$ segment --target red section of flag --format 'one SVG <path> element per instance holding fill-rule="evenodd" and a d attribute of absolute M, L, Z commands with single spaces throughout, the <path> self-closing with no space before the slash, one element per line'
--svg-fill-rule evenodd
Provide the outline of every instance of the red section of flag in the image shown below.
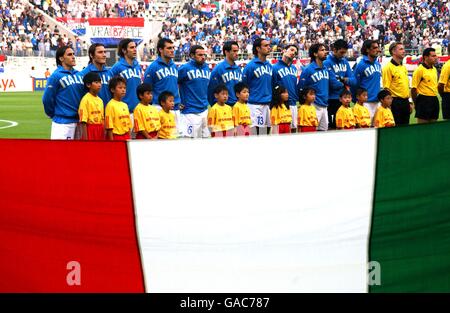
<path fill-rule="evenodd" d="M 137 241 L 126 142 L 49 141 L 41 140 L 0 140 L 1 155 L 0 172 L 0 292 L 144 292 L 143 274 Z"/>
<path fill-rule="evenodd" d="M 140 27 L 144 27 L 144 18 L 90 18 L 89 17 L 88 22 L 90 26 L 121 26 Z"/>

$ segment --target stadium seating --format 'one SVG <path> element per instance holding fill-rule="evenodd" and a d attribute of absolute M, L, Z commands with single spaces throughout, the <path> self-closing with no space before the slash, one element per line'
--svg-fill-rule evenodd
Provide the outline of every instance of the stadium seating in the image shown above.
<path fill-rule="evenodd" d="M 1 0 L 0 21 L 2 28 L 0 35 L 0 53 L 19 56 L 36 55 L 53 56 L 52 52 L 62 42 L 67 45 L 69 38 L 65 38 L 46 25 L 44 17 L 33 8 L 33 5 L 53 17 L 87 18 L 92 17 L 143 17 L 149 21 L 159 21 L 163 22 L 159 36 L 169 37 L 175 41 L 177 60 L 183 60 L 192 44 L 200 44 L 206 47 L 212 59 L 219 58 L 224 40 L 235 40 L 239 42 L 243 58 L 251 57 L 251 42 L 258 36 L 264 36 L 272 39 L 274 53 L 280 53 L 280 47 L 287 43 L 296 43 L 304 57 L 311 43 L 318 41 L 329 46 L 335 39 L 344 38 L 350 43 L 349 56 L 357 56 L 364 40 L 369 38 L 378 40 L 386 45 L 395 40 L 400 40 L 404 42 L 409 54 L 419 54 L 423 48 L 432 45 L 444 54 L 448 54 L 450 34 L 450 0 L 435 1 L 427 0 L 350 0 L 346 1 L 330 0 L 223 0 L 215 2 L 208 0 L 93 0 L 89 1 L 77 0 L 65 0 L 45 1 L 37 0 L 21 1 Z M 154 51 L 155 38 L 149 48 Z"/>

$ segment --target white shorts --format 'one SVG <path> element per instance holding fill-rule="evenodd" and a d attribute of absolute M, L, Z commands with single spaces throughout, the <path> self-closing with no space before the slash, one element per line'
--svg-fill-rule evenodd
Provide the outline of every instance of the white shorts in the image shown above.
<path fill-rule="evenodd" d="M 180 114 L 181 124 L 180 122 L 181 133 L 183 137 L 194 138 L 206 138 L 210 137 L 210 132 L 207 124 L 207 120 L 208 110 L 203 111 L 205 112 L 195 114 L 191 113 L 191 114 Z"/>
<path fill-rule="evenodd" d="M 317 130 L 322 131 L 327 131 L 328 129 L 328 114 L 327 107 L 325 107 L 314 104 L 314 106 L 316 109 L 316 113 L 319 124 Z"/>
<path fill-rule="evenodd" d="M 265 105 L 251 104 L 249 102 L 248 106 L 250 110 L 252 126 L 250 127 L 269 127 L 271 126 L 270 119 L 270 109 L 269 105 Z"/>
<path fill-rule="evenodd" d="M 61 124 L 53 122 L 52 121 L 51 132 L 51 140 L 55 139 L 70 140 L 78 139 L 76 135 L 76 132 L 78 123 Z"/>
<path fill-rule="evenodd" d="M 297 105 L 291 105 L 290 108 L 291 114 L 292 116 L 291 129 L 297 129 L 298 115 L 298 109 Z"/>
<path fill-rule="evenodd" d="M 374 118 L 377 108 L 381 105 L 377 102 L 365 102 L 364 105 L 368 110 L 370 115 L 371 122 L 371 126 L 374 126 Z"/>

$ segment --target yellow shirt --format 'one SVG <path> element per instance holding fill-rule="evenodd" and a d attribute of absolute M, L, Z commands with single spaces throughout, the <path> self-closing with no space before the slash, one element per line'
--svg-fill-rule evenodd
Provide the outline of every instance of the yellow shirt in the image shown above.
<path fill-rule="evenodd" d="M 105 129 L 112 129 L 114 134 L 119 135 L 123 135 L 129 132 L 132 128 L 129 110 L 127 104 L 121 101 L 116 101 L 115 99 L 111 99 L 108 103 L 106 107 L 105 120 Z"/>
<path fill-rule="evenodd" d="M 104 124 L 104 106 L 103 102 L 101 98 L 97 96 L 93 96 L 89 91 L 81 100 L 78 112 L 79 114 L 79 122 L 84 122 L 88 124 Z"/>
<path fill-rule="evenodd" d="M 450 60 L 448 60 L 444 65 L 441 71 L 439 82 L 439 83 L 444 85 L 444 92 L 449 93 L 450 93 Z"/>
<path fill-rule="evenodd" d="M 291 123 L 292 121 L 292 115 L 290 110 L 289 107 L 282 103 L 281 107 L 273 107 L 271 110 L 271 121 L 272 125 L 277 125 L 287 123 Z"/>
<path fill-rule="evenodd" d="M 216 103 L 216 104 L 211 107 L 208 112 L 208 126 L 210 127 L 212 132 L 223 131 L 229 130 L 234 128 L 233 116 L 231 107 L 228 105 L 220 105 Z"/>
<path fill-rule="evenodd" d="M 318 125 L 318 121 L 315 107 L 312 105 L 308 105 L 304 104 L 302 105 L 301 105 L 298 111 L 298 126 L 310 126 L 317 127 Z"/>
<path fill-rule="evenodd" d="M 409 85 L 408 72 L 405 65 L 395 65 L 392 59 L 387 65 L 382 68 L 382 84 L 384 88 L 389 90 L 393 97 L 409 98 L 410 94 Z"/>
<path fill-rule="evenodd" d="M 336 127 L 339 128 L 350 128 L 355 127 L 355 118 L 352 109 L 349 107 L 347 108 L 342 105 L 341 105 L 336 114 Z"/>
<path fill-rule="evenodd" d="M 145 131 L 149 132 L 147 133 L 158 131 L 161 127 L 159 113 L 157 109 L 151 105 L 146 105 L 139 103 L 136 107 L 134 111 L 134 132 Z"/>
<path fill-rule="evenodd" d="M 250 110 L 247 104 L 238 102 L 236 102 L 232 110 L 234 125 L 234 126 L 243 125 L 251 125 L 251 119 Z"/>
<path fill-rule="evenodd" d="M 426 96 L 438 96 L 438 91 L 437 87 L 438 85 L 437 79 L 438 77 L 437 70 L 434 66 L 430 68 L 426 68 L 422 63 L 413 71 L 412 84 L 412 88 L 416 88 L 418 94 Z"/>
<path fill-rule="evenodd" d="M 390 108 L 385 108 L 381 106 L 379 106 L 376 112 L 375 117 L 375 127 L 381 128 L 386 127 L 391 127 L 395 126 L 395 121 L 392 112 Z"/>
<path fill-rule="evenodd" d="M 166 113 L 164 110 L 160 110 L 162 111 L 159 111 L 159 115 L 161 127 L 159 130 L 158 134 L 158 138 L 165 139 L 173 139 L 177 138 L 177 131 L 175 119 L 175 114 L 172 112 Z"/>
<path fill-rule="evenodd" d="M 353 108 L 353 112 L 355 119 L 355 123 L 361 127 L 370 127 L 371 123 L 370 113 L 366 107 L 358 103 L 356 103 Z"/>

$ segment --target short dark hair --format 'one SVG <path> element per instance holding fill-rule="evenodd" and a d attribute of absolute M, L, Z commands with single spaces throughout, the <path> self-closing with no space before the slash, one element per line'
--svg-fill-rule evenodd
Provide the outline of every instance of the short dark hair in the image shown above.
<path fill-rule="evenodd" d="M 138 99 L 141 100 L 141 95 L 142 97 L 145 92 L 152 92 L 152 85 L 151 85 L 147 83 L 142 83 L 137 87 L 136 92 Z"/>
<path fill-rule="evenodd" d="M 357 88 L 356 92 L 356 96 L 360 96 L 361 94 L 365 92 L 367 93 L 368 91 L 366 89 L 362 88 Z"/>
<path fill-rule="evenodd" d="M 223 48 L 223 54 L 224 56 L 226 51 L 230 52 L 232 50 L 232 46 L 235 45 L 239 47 L 239 44 L 235 41 L 228 41 L 224 43 Z"/>
<path fill-rule="evenodd" d="M 368 54 L 368 50 L 372 48 L 371 47 L 373 43 L 377 43 L 377 41 L 373 40 L 365 40 L 363 43 L 363 44 L 361 48 L 361 54 L 367 56 Z"/>
<path fill-rule="evenodd" d="M 325 45 L 320 43 L 315 43 L 317 44 L 313 44 L 309 49 L 309 56 L 313 62 L 314 59 L 315 61 L 315 58 L 314 54 L 318 52 L 321 47 L 325 47 Z"/>
<path fill-rule="evenodd" d="M 299 94 L 299 100 L 300 104 L 304 104 L 306 101 L 306 97 L 308 93 L 312 91 L 315 95 L 316 94 L 316 90 L 315 89 L 310 87 L 305 87 L 307 88 L 302 89 Z"/>
<path fill-rule="evenodd" d="M 94 82 L 101 82 L 101 78 L 100 75 L 96 72 L 88 72 L 83 78 L 83 82 L 85 87 L 89 89 L 88 84 L 92 84 Z"/>
<path fill-rule="evenodd" d="M 227 91 L 228 93 L 228 89 L 225 84 L 221 84 L 217 85 L 214 89 L 214 94 L 218 94 L 223 91 Z"/>
<path fill-rule="evenodd" d="M 284 46 L 283 50 L 287 50 L 291 47 L 294 47 L 296 50 L 298 55 L 299 48 L 294 44 L 289 44 L 285 46 Z"/>
<path fill-rule="evenodd" d="M 349 96 L 348 95 L 352 96 L 352 93 L 348 90 L 344 88 L 340 94 L 339 96 L 340 98 L 345 96 Z"/>
<path fill-rule="evenodd" d="M 72 48 L 68 46 L 64 46 L 59 48 L 56 50 L 56 62 L 59 67 L 60 65 L 61 67 L 62 63 L 59 59 L 61 57 L 63 57 L 67 49 L 72 49 Z"/>
<path fill-rule="evenodd" d="M 108 84 L 108 88 L 111 92 L 116 88 L 119 83 L 124 83 L 126 86 L 126 82 L 125 78 L 122 77 L 117 75 L 111 78 Z"/>
<path fill-rule="evenodd" d="M 193 45 L 190 49 L 189 55 L 191 55 L 189 56 L 195 55 L 197 50 L 204 50 L 204 47 L 200 45 Z"/>
<path fill-rule="evenodd" d="M 391 95 L 390 91 L 386 89 L 382 89 L 377 95 L 377 97 L 380 102 L 386 97 L 390 95 Z"/>
<path fill-rule="evenodd" d="M 399 42 L 396 42 L 392 43 L 389 47 L 389 52 L 392 57 L 392 54 L 395 48 L 400 45 L 403 45 L 403 43 Z"/>
<path fill-rule="evenodd" d="M 93 56 L 95 55 L 95 51 L 97 47 L 105 47 L 105 45 L 101 43 L 95 43 L 91 45 L 88 50 L 89 62 L 90 63 L 94 62 L 93 61 Z"/>
<path fill-rule="evenodd" d="M 267 39 L 265 39 L 260 37 L 258 37 L 253 43 L 252 51 L 254 56 L 257 56 L 258 55 L 257 48 L 260 47 L 261 47 L 263 41 Z"/>
<path fill-rule="evenodd" d="M 118 54 L 120 57 L 124 57 L 125 55 L 123 51 L 124 49 L 125 51 L 128 47 L 129 43 L 134 42 L 132 39 L 126 38 L 121 40 L 118 45 Z"/>
<path fill-rule="evenodd" d="M 243 89 L 248 89 L 249 91 L 249 87 L 246 83 L 241 82 L 237 83 L 234 87 L 234 90 L 236 94 L 242 92 Z"/>
<path fill-rule="evenodd" d="M 422 55 L 423 57 L 430 56 L 431 52 L 435 52 L 436 50 L 433 48 L 430 47 L 425 49 L 424 50 Z"/>
<path fill-rule="evenodd" d="M 172 92 L 168 91 L 163 91 L 158 97 L 158 102 L 160 106 L 162 102 L 166 102 L 169 97 L 174 97 L 174 94 Z"/>
<path fill-rule="evenodd" d="M 344 49 L 348 49 L 349 47 L 348 48 L 348 44 L 345 40 L 341 39 L 336 40 L 333 44 L 332 47 L 332 48 L 336 50 Z"/>
<path fill-rule="evenodd" d="M 159 57 L 161 54 L 159 50 L 160 49 L 164 49 L 166 43 L 173 44 L 173 41 L 171 39 L 167 38 L 160 38 L 157 43 L 157 53 Z"/>

